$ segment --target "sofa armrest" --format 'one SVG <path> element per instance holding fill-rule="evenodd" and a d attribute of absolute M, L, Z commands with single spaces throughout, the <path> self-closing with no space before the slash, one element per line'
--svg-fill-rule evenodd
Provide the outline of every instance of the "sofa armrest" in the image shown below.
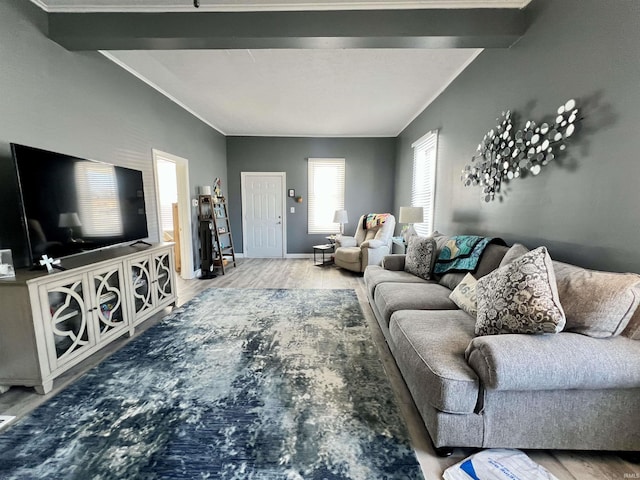
<path fill-rule="evenodd" d="M 382 264 L 383 268 L 387 270 L 394 271 L 404 271 L 405 263 L 405 254 L 391 254 L 393 255 L 388 255 L 384 257 Z"/>
<path fill-rule="evenodd" d="M 385 243 L 380 240 L 372 239 L 365 241 L 361 244 L 361 248 L 379 248 L 386 245 Z"/>
<path fill-rule="evenodd" d="M 500 390 L 531 390 L 636 388 L 640 387 L 640 342 L 619 336 L 605 339 L 593 338 L 579 334 L 563 332 L 555 335 L 508 334 L 477 337 L 472 340 L 465 351 L 467 361 L 477 374 L 485 388 Z"/>
<path fill-rule="evenodd" d="M 352 247 L 357 246 L 357 242 L 355 238 L 350 236 L 342 236 L 337 238 L 336 239 L 336 244 L 340 247 Z"/>

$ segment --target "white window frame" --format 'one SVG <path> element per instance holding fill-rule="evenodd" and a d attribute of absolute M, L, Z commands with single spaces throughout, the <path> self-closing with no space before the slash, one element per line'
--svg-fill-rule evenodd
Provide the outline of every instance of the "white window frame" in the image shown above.
<path fill-rule="evenodd" d="M 346 162 L 344 158 L 308 158 L 308 234 L 335 234 L 340 232 L 340 225 L 333 222 L 335 210 L 344 209 Z"/>
<path fill-rule="evenodd" d="M 428 236 L 433 233 L 434 223 L 436 179 L 437 150 L 438 146 L 438 130 L 433 130 L 428 132 L 413 143 L 412 146 L 414 152 L 411 197 L 411 206 L 423 207 L 424 221 L 413 225 L 416 231 L 420 235 Z"/>

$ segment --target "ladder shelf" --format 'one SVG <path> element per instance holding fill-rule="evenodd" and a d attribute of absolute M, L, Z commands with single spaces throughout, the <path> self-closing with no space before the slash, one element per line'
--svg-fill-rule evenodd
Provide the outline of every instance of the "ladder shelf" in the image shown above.
<path fill-rule="evenodd" d="M 225 264 L 231 264 L 235 267 L 237 267 L 233 242 L 233 237 L 231 232 L 227 204 L 219 199 L 210 195 L 199 195 L 199 212 L 201 247 L 201 270 L 203 274 L 207 273 L 209 275 L 214 268 L 219 268 L 224 275 L 225 273 Z"/>

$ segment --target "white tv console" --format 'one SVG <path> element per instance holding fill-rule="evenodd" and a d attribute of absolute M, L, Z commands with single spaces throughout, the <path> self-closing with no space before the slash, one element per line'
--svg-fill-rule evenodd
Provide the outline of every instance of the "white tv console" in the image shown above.
<path fill-rule="evenodd" d="M 114 247 L 62 259 L 61 265 L 65 270 L 56 272 L 17 270 L 15 280 L 0 280 L 0 394 L 13 385 L 33 386 L 38 393 L 45 394 L 51 390 L 55 378 L 122 335 L 133 335 L 136 326 L 158 311 L 176 301 L 173 246 L 170 242 L 161 244 Z"/>

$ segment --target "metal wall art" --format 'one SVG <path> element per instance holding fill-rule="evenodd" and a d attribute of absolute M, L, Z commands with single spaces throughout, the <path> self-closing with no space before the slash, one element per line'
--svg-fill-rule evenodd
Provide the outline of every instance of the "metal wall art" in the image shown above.
<path fill-rule="evenodd" d="M 579 111 L 573 98 L 559 107 L 554 122 L 545 122 L 538 126 L 534 121 L 527 121 L 522 129 L 515 130 L 511 111 L 502 112 L 501 118 L 497 119 L 498 125 L 489 131 L 478 146 L 476 154 L 471 159 L 472 163 L 464 166 L 461 179 L 465 186 L 482 186 L 482 199 L 490 203 L 500 191 L 502 183 L 530 174 L 535 176 L 541 172 L 542 168 L 560 156 L 566 149 L 566 140 L 575 134 Z"/>

